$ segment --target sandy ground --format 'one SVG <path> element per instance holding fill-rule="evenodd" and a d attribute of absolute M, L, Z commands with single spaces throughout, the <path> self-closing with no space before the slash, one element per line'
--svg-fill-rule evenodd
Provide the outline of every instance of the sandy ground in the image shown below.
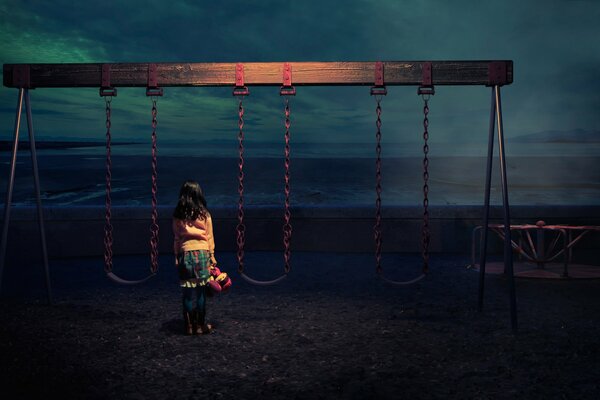
<path fill-rule="evenodd" d="M 477 312 L 478 273 L 466 267 L 468 258 L 454 255 L 432 255 L 430 274 L 419 283 L 405 287 L 390 286 L 375 276 L 372 254 L 294 253 L 291 274 L 277 286 L 254 287 L 239 278 L 233 253 L 219 255 L 221 266 L 235 281 L 230 293 L 209 299 L 207 316 L 216 328 L 212 335 L 183 336 L 180 295 L 170 255 L 162 257 L 160 273 L 142 285 L 120 286 L 105 278 L 101 259 L 51 260 L 54 305 L 47 306 L 41 266 L 9 265 L 5 269 L 0 306 L 0 375 L 3 398 L 151 399 L 338 399 L 597 399 L 600 392 L 600 280 L 516 280 L 519 327 L 517 334 L 511 332 L 507 280 L 503 275 L 487 275 L 484 312 Z M 247 253 L 247 273 L 257 276 L 277 275 L 282 270 L 280 253 Z M 408 255 L 385 255 L 384 268 L 394 278 L 400 268 L 407 277 L 420 269 L 419 258 Z M 144 275 L 147 257 L 115 258 L 115 270 Z"/>

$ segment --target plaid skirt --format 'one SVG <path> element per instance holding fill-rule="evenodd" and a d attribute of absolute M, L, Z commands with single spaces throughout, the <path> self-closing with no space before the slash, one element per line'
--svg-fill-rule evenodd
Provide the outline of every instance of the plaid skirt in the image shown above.
<path fill-rule="evenodd" d="M 206 250 L 194 250 L 185 252 L 178 254 L 178 272 L 181 287 L 190 287 L 205 286 L 210 278 L 210 253 Z"/>

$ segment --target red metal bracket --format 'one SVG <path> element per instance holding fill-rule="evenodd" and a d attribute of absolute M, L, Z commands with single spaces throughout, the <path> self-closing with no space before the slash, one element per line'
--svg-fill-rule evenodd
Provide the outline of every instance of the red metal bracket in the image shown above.
<path fill-rule="evenodd" d="M 375 63 L 375 77 L 374 79 L 375 83 L 371 90 L 371 95 L 387 95 L 387 90 L 384 83 L 384 63 L 379 61 Z"/>
<path fill-rule="evenodd" d="M 102 64 L 101 77 L 101 86 L 98 94 L 102 97 L 107 96 L 117 96 L 117 89 L 111 86 L 111 64 Z"/>
<path fill-rule="evenodd" d="M 417 93 L 420 95 L 435 95 L 435 90 L 433 85 L 432 72 L 432 62 L 424 62 L 421 64 L 422 70 L 422 81 L 421 85 L 418 89 Z"/>
<path fill-rule="evenodd" d="M 158 87 L 157 74 L 157 68 L 156 64 L 148 64 L 148 80 L 146 94 L 148 96 L 163 96 L 163 89 Z"/>
<path fill-rule="evenodd" d="M 507 73 L 506 62 L 502 61 L 495 61 L 488 64 L 488 82 L 487 86 L 501 86 L 507 83 L 508 81 Z"/>
<path fill-rule="evenodd" d="M 283 68 L 283 85 L 280 90 L 280 95 L 295 95 L 296 91 L 294 86 L 292 86 L 292 68 L 290 62 L 285 62 Z"/>
<path fill-rule="evenodd" d="M 30 73 L 30 64 L 18 64 L 13 66 L 13 86 L 19 88 L 31 88 Z"/>
<path fill-rule="evenodd" d="M 236 63 L 236 75 L 235 86 L 233 90 L 233 96 L 245 96 L 249 95 L 249 89 L 245 86 L 244 81 L 244 66 L 240 63 Z"/>

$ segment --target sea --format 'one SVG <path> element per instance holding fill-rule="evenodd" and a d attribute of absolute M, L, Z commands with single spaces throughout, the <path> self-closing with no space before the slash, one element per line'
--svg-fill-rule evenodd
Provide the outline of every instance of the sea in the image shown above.
<path fill-rule="evenodd" d="M 521 143 L 506 141 L 506 161 L 509 201 L 511 205 L 600 205 L 600 143 Z M 312 206 L 374 206 L 376 199 L 376 154 L 374 143 L 292 143 L 290 151 L 290 199 L 293 207 Z M 237 207 L 239 199 L 239 148 L 236 140 L 228 141 L 188 143 L 159 143 L 157 154 L 157 196 L 159 205 L 176 205 L 180 185 L 189 178 L 198 181 L 202 187 L 209 206 Z M 37 148 L 42 203 L 46 206 L 85 206 L 104 205 L 106 189 L 106 150 L 102 144 L 78 147 L 66 147 Z M 428 200 L 430 205 L 481 205 L 484 199 L 487 145 L 482 143 L 465 144 L 431 143 L 428 155 Z M 381 154 L 382 206 L 422 205 L 424 196 L 424 159 L 422 143 L 384 143 Z M 243 181 L 244 204 L 248 206 L 276 206 L 284 203 L 284 145 L 276 143 L 247 143 L 244 148 Z M 113 145 L 111 159 L 112 205 L 135 206 L 149 206 L 151 202 L 151 146 L 147 143 L 125 143 Z M 12 204 L 16 206 L 36 205 L 30 152 L 24 149 L 18 152 Z M 6 203 L 11 152 L 0 150 L 0 202 Z M 491 204 L 502 204 L 499 158 L 494 148 Z"/>

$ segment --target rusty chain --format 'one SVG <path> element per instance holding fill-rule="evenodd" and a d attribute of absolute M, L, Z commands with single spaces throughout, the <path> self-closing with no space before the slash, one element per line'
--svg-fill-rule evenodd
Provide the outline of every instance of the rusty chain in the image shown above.
<path fill-rule="evenodd" d="M 239 196 L 238 207 L 238 223 L 236 228 L 237 236 L 237 244 L 238 248 L 237 252 L 238 264 L 238 271 L 243 274 L 244 266 L 244 254 L 245 236 L 244 213 L 244 174 L 243 170 L 244 162 L 244 147 L 243 143 L 244 137 L 244 133 L 243 129 L 244 125 L 244 119 L 243 96 L 240 96 L 238 108 L 238 125 L 239 131 L 238 136 L 239 148 L 238 146 L 239 154 L 239 161 L 238 165 L 239 169 L 238 180 L 238 192 Z"/>
<path fill-rule="evenodd" d="M 112 166 L 111 155 L 111 106 L 112 96 L 105 96 L 106 128 L 106 173 L 105 212 L 104 241 L 104 258 L 105 264 L 104 268 L 107 273 L 112 271 L 113 264 L 112 260 L 113 256 L 112 248 L 113 240 L 113 229 L 111 221 L 111 170 Z"/>
<path fill-rule="evenodd" d="M 376 123 L 376 199 L 376 210 L 374 230 L 375 246 L 376 270 L 378 274 L 382 272 L 381 261 L 382 236 L 381 227 L 381 194 L 382 190 L 381 155 L 381 98 L 376 96 L 376 112 L 377 116 Z"/>
<path fill-rule="evenodd" d="M 112 216 L 112 203 L 111 196 L 112 182 L 111 135 L 111 110 L 112 94 L 107 95 L 102 95 L 105 97 L 106 129 L 106 175 L 105 180 L 106 184 L 105 199 L 105 216 L 104 239 L 104 258 L 105 264 L 104 268 L 106 273 L 112 273 L 113 265 L 113 228 L 111 220 Z M 150 243 L 151 251 L 151 270 L 153 274 L 158 273 L 158 248 L 159 232 L 157 202 L 157 138 L 156 134 L 157 122 L 157 115 L 156 100 L 154 99 L 152 105 L 152 211 L 152 221 L 150 229 L 151 233 Z"/>
<path fill-rule="evenodd" d="M 429 246 L 430 242 L 429 219 L 429 213 L 428 209 L 429 201 L 428 196 L 429 188 L 428 184 L 429 174 L 429 158 L 428 160 L 429 147 L 428 143 L 429 135 L 428 129 L 429 123 L 428 117 L 429 109 L 428 105 L 429 97 L 428 95 L 423 95 L 424 106 L 423 111 L 424 116 L 423 123 L 424 130 L 423 135 L 424 144 L 423 147 L 423 152 L 424 156 L 423 161 L 423 214 L 422 237 L 422 247 L 423 269 L 423 273 L 427 273 L 429 264 Z"/>
<path fill-rule="evenodd" d="M 284 218 L 283 233 L 285 272 L 289 273 L 290 269 L 291 247 L 292 226 L 290 220 L 291 220 L 290 203 L 290 125 L 291 127 L 290 115 L 289 98 L 285 97 L 285 153 L 284 168 L 285 166 L 284 181 L 285 205 Z"/>
<path fill-rule="evenodd" d="M 158 271 L 158 251 L 159 229 L 158 221 L 157 198 L 157 138 L 156 134 L 157 122 L 157 114 L 156 99 L 152 99 L 152 104 L 152 164 L 152 197 L 151 201 L 152 207 L 152 212 L 151 216 L 152 220 L 151 227 L 151 237 L 150 241 L 151 253 L 151 269 L 154 274 Z"/>

